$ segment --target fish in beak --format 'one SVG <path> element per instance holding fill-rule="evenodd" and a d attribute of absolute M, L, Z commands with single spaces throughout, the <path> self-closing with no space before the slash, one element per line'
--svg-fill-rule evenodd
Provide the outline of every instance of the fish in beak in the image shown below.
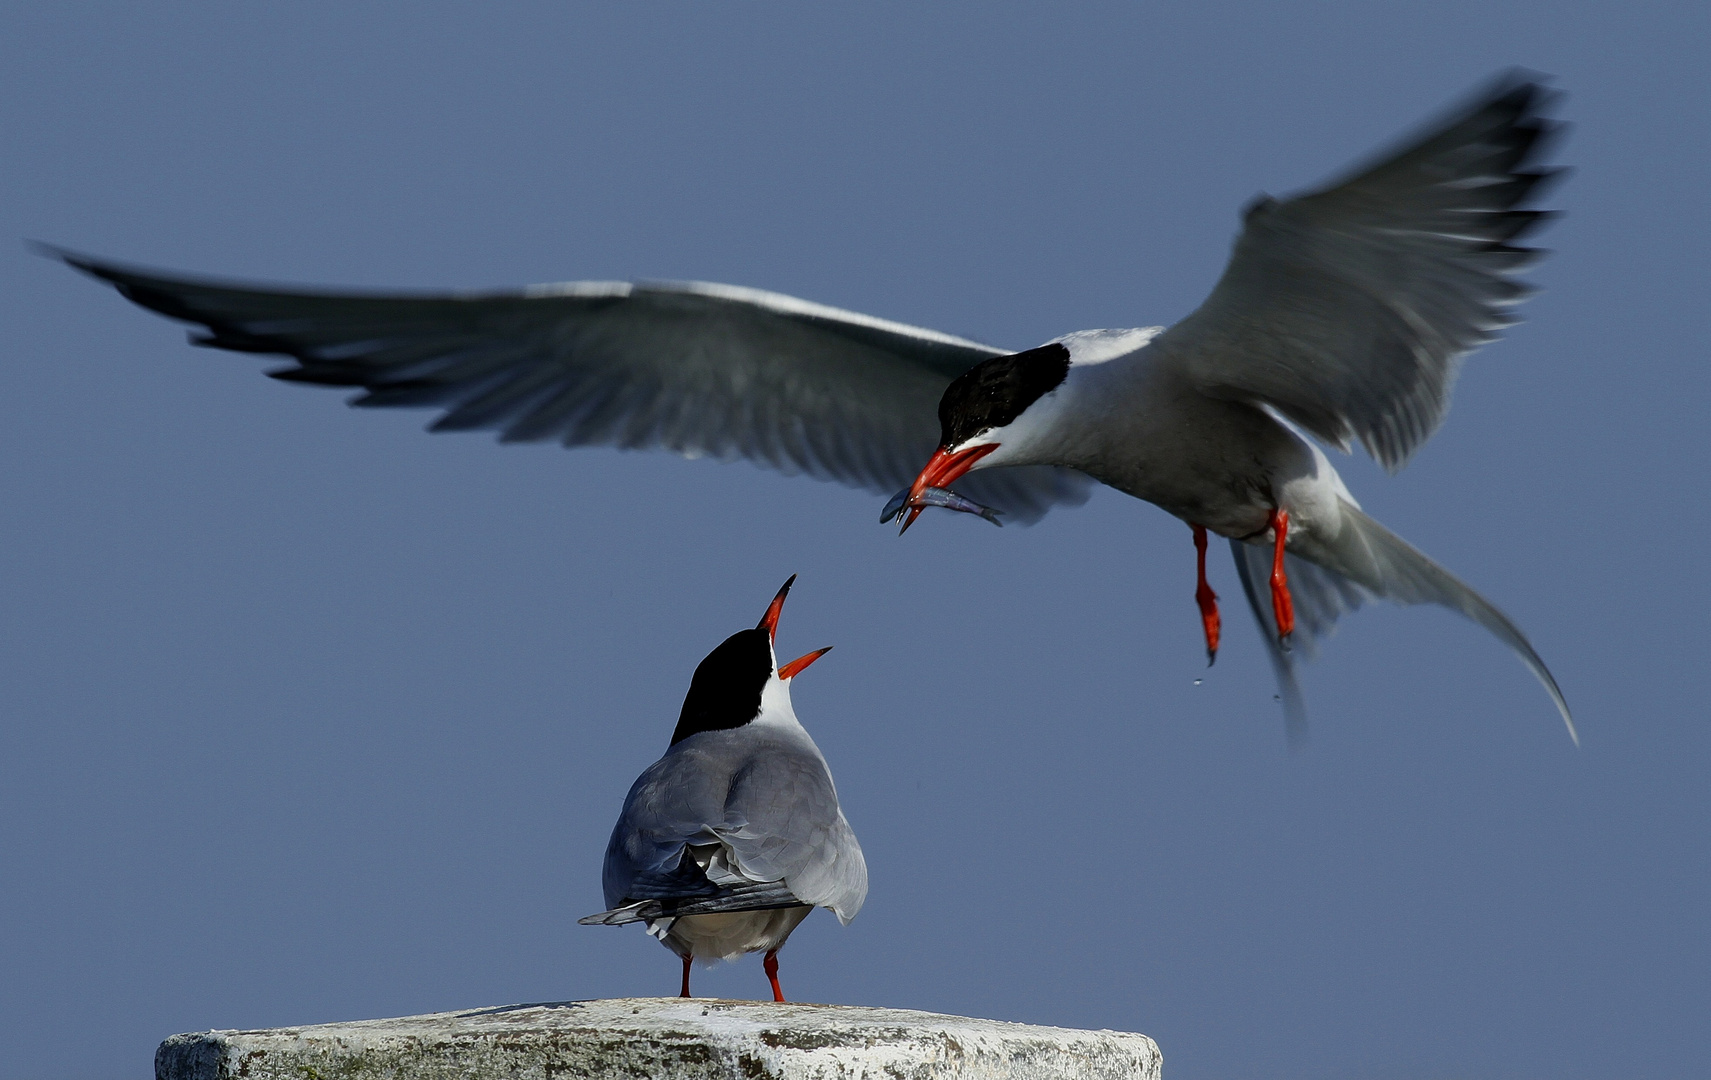
<path fill-rule="evenodd" d="M 998 525 L 995 511 L 948 490 L 948 485 L 966 474 L 978 461 L 999 448 L 998 443 L 987 443 L 956 451 L 940 446 L 909 488 L 902 491 L 889 502 L 881 519 L 882 524 L 905 510 L 899 531 L 900 535 L 908 529 L 926 506 L 939 506 L 961 512 L 974 513 Z"/>

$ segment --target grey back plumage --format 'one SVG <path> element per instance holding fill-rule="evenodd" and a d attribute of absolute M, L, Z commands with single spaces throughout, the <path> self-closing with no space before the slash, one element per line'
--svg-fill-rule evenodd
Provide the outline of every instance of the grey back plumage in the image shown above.
<path fill-rule="evenodd" d="M 761 721 L 732 729 L 700 732 L 678 742 L 640 776 L 630 790 L 608 846 L 603 873 L 604 898 L 611 909 L 651 899 L 694 900 L 695 906 L 675 913 L 750 910 L 796 904 L 828 907 L 846 924 L 859 911 L 867 891 L 867 872 L 861 849 L 840 808 L 829 768 L 806 732 L 793 720 Z"/>

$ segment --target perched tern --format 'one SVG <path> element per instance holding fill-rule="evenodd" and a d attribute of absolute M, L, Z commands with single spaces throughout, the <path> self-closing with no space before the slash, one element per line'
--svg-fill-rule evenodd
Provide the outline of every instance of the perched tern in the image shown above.
<path fill-rule="evenodd" d="M 610 840 L 604 860 L 603 885 L 608 910 L 579 920 L 582 924 L 622 925 L 637 921 L 682 959 L 681 997 L 690 997 L 690 967 L 761 950 L 775 1001 L 785 1001 L 778 979 L 777 951 L 815 906 L 830 908 L 846 926 L 864 904 L 868 876 L 862 851 L 843 814 L 826 761 L 792 711 L 790 681 L 830 649 L 820 649 L 779 667 L 774 648 L 778 620 L 794 575 L 777 593 L 757 628 L 731 635 L 697 666 L 667 753 L 634 781 Z"/>
<path fill-rule="evenodd" d="M 1230 263 L 1205 304 L 1173 327 L 1079 332 L 1021 353 L 759 290 L 706 283 L 569 282 L 500 293 L 417 295 L 268 289 L 176 276 L 48 249 L 143 306 L 206 329 L 191 340 L 211 347 L 294 358 L 269 374 L 285 381 L 361 388 L 352 405 L 443 408 L 432 430 L 497 429 L 502 440 L 667 449 L 688 456 L 736 457 L 897 495 L 885 511 L 907 527 L 930 504 L 1027 524 L 1058 503 L 1081 503 L 1096 480 L 1160 506 L 1191 525 L 1199 569 L 1195 595 L 1210 660 L 1218 649 L 1222 620 L 1204 568 L 1208 531 L 1226 537 L 1276 671 L 1291 732 L 1301 731 L 1305 713 L 1292 664 L 1346 612 L 1373 598 L 1443 605 L 1470 617 L 1512 648 L 1543 684 L 1575 737 L 1570 710 L 1550 673 L 1519 629 L 1490 603 L 1362 512 L 1312 438 L 1347 452 L 1356 440 L 1390 471 L 1398 470 L 1441 423 L 1460 358 L 1507 326 L 1530 290 L 1514 278 L 1541 254 L 1516 243 L 1548 216 L 1527 206 L 1555 170 L 1537 166 L 1554 125 L 1540 114 L 1550 95 L 1530 76 L 1512 72 L 1401 146 L 1326 186 L 1282 201 L 1262 196 L 1247 207 Z"/>

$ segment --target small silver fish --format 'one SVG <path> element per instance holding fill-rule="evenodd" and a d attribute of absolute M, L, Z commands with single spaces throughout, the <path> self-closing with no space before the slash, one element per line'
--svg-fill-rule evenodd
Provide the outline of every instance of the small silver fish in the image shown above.
<path fill-rule="evenodd" d="M 934 487 L 925 488 L 917 501 L 910 503 L 910 489 L 906 487 L 893 496 L 882 512 L 881 523 L 886 523 L 911 506 L 925 507 L 934 506 L 977 515 L 997 526 L 1003 526 L 997 515 L 1002 512 L 977 503 L 949 489 Z"/>

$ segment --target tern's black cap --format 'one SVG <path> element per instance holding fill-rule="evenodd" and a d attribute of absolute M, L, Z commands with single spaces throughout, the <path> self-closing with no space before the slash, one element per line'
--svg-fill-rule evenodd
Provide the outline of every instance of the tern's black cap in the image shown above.
<path fill-rule="evenodd" d="M 770 637 L 765 629 L 756 628 L 741 631 L 728 638 L 703 659 L 696 669 L 671 741 L 673 745 L 690 736 L 701 732 L 742 727 L 758 715 L 764 686 L 773 673 L 773 658 Z"/>
<path fill-rule="evenodd" d="M 987 430 L 1007 426 L 1037 400 L 1060 385 L 1070 369 L 1070 352 L 1063 344 L 1055 343 L 1016 354 L 996 357 L 983 361 L 956 378 L 943 393 L 938 409 L 941 426 L 941 447 L 955 447 Z"/>

